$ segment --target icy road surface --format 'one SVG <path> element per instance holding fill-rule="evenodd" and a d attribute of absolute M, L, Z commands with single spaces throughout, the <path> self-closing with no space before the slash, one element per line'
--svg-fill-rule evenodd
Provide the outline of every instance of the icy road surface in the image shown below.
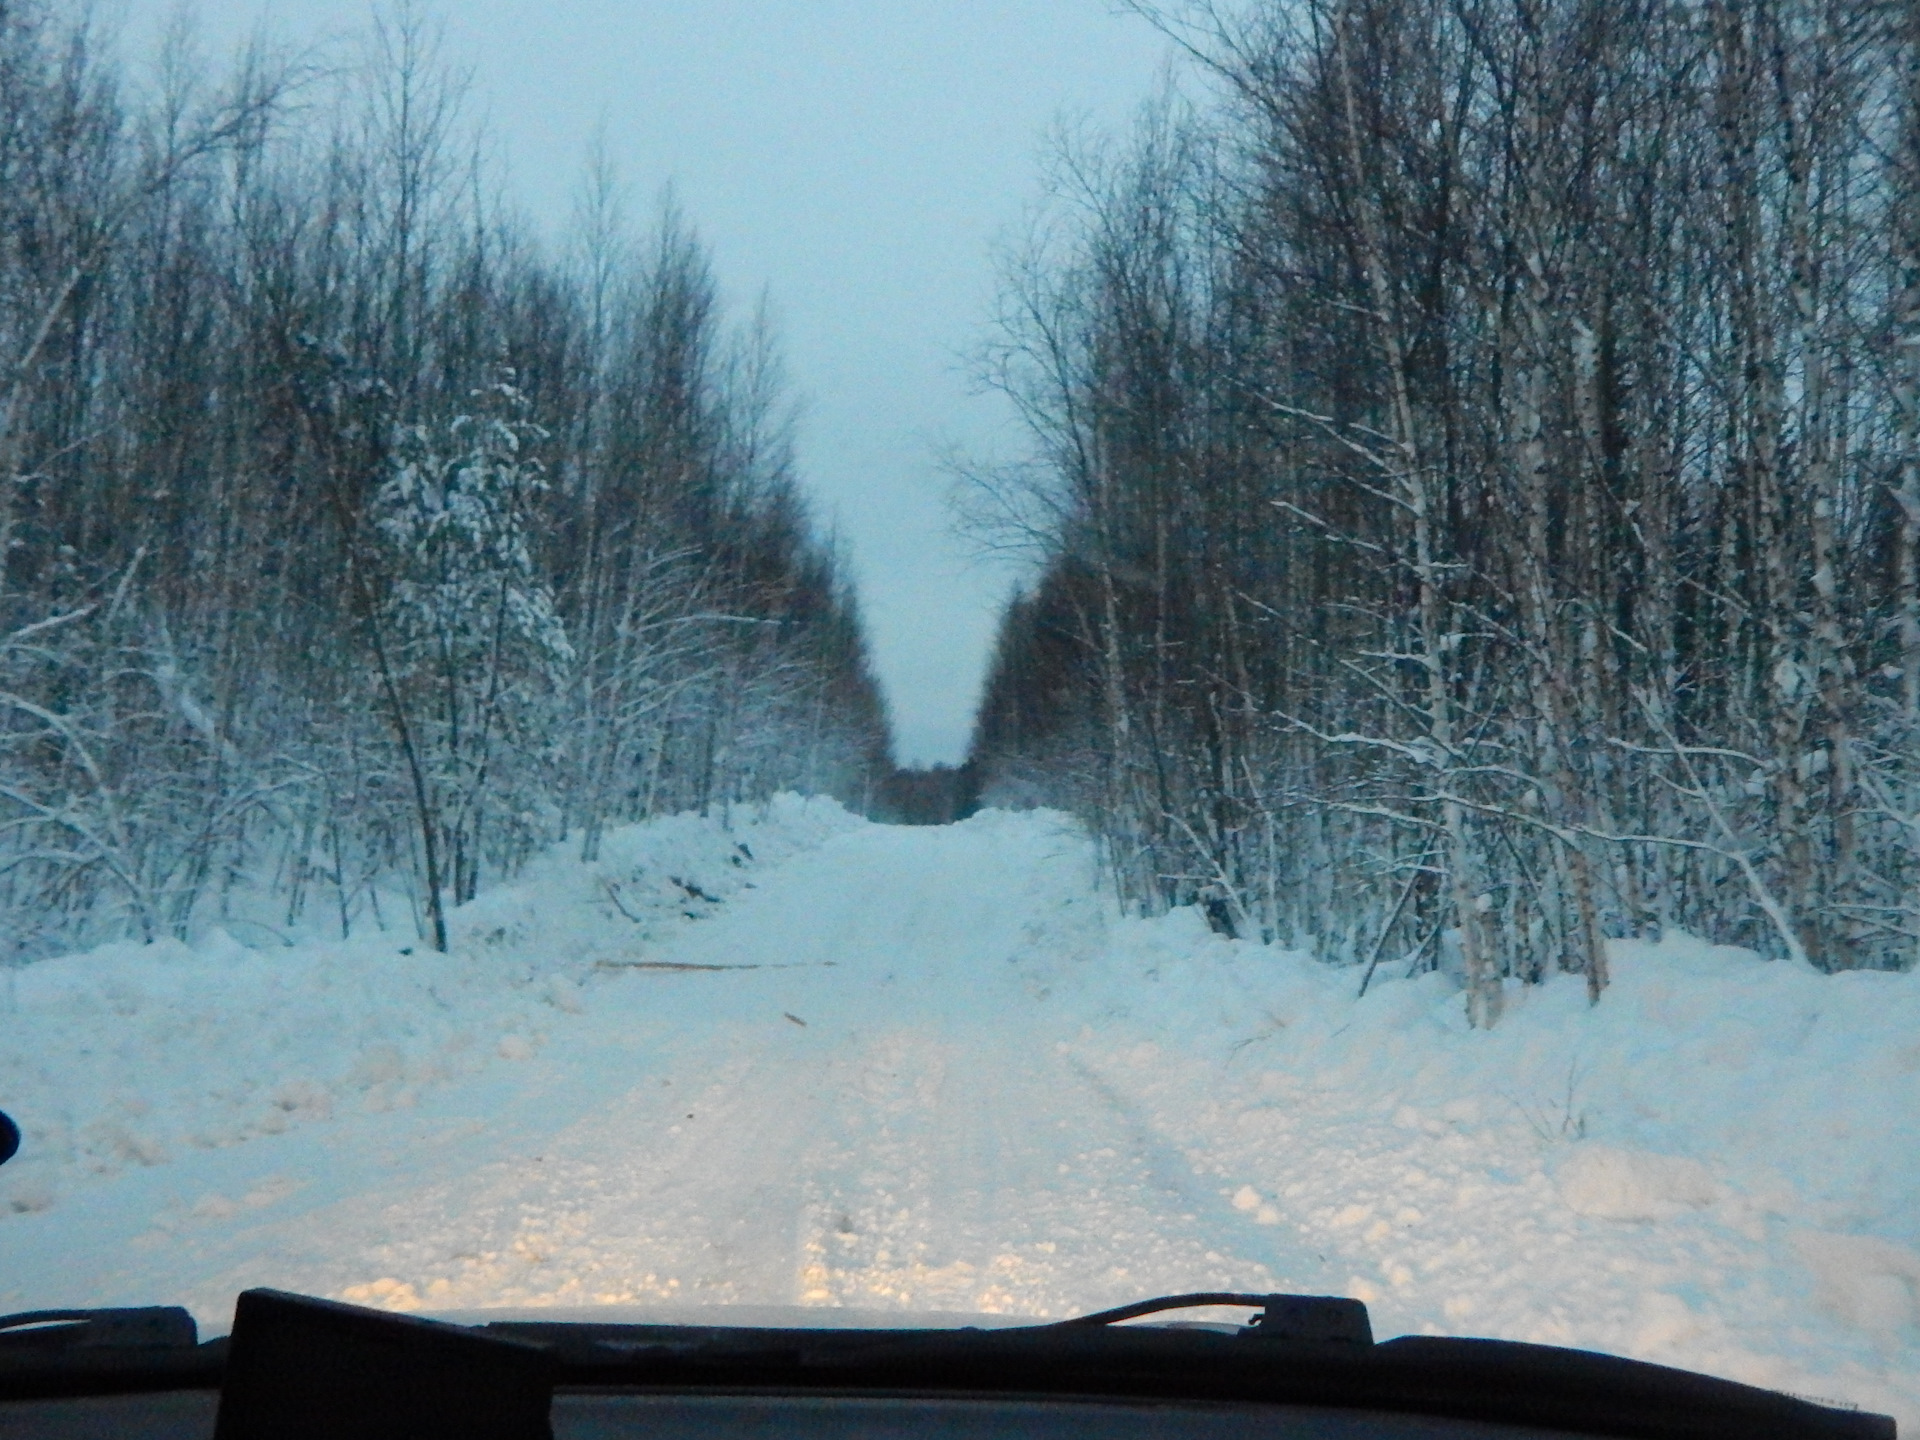
<path fill-rule="evenodd" d="M 57 1198 L 0 1215 L 0 1307 L 180 1301 L 220 1324 L 239 1289 L 260 1283 L 402 1309 L 614 1304 L 764 1304 L 1065 1315 L 1159 1292 L 1222 1288 L 1352 1294 L 1369 1302 L 1379 1334 L 1429 1330 L 1591 1346 L 1920 1418 L 1920 1227 L 1910 1203 L 1920 1172 L 1920 1010 L 1915 976 L 1816 976 L 1694 941 L 1618 947 L 1614 990 L 1591 1012 L 1575 979 L 1517 993 L 1495 1032 L 1467 1032 L 1449 981 L 1387 977 L 1356 1005 L 1353 972 L 1209 935 L 1195 914 L 1124 922 L 1100 893 L 1085 838 L 1059 816 L 990 814 L 940 830 L 836 822 L 779 862 L 720 869 L 726 903 L 691 900 L 646 935 L 564 865 L 473 912 L 465 934 L 510 916 L 587 983 L 522 975 L 542 1019 L 501 1034 L 487 998 L 430 980 L 409 1034 L 482 1031 L 487 1063 L 416 1093 L 365 1077 L 281 1132 L 201 1143 L 164 1136 L 164 1115 L 122 1097 L 74 1135 L 113 1138 L 121 1169 L 65 1176 Z M 482 962 L 458 955 L 408 960 L 443 978 Z M 295 964 L 290 952 L 249 952 L 234 975 Z M 202 1026 L 195 1042 L 210 1055 L 245 1039 Z M 105 1013 L 68 1032 L 87 1045 L 118 1023 Z M 155 1050 L 157 1069 L 192 1064 Z"/>

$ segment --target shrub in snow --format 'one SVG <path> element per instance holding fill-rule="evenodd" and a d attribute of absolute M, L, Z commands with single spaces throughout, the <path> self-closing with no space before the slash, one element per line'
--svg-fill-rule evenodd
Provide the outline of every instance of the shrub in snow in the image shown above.
<path fill-rule="evenodd" d="M 425 845 L 446 844 L 446 871 L 431 882 L 449 884 L 457 901 L 472 899 L 483 853 L 517 864 L 550 832 L 552 702 L 573 652 L 548 584 L 534 563 L 530 541 L 533 501 L 546 482 L 529 449 L 546 435 L 530 421 L 528 401 L 506 373 L 475 396 L 478 412 L 457 417 L 443 427 L 406 426 L 397 431 L 393 471 L 376 496 L 376 521 L 390 575 L 383 611 L 369 622 L 386 632 L 378 652 L 383 700 L 419 782 L 415 790 Z M 444 946 L 441 918 L 435 910 L 436 941 Z"/>

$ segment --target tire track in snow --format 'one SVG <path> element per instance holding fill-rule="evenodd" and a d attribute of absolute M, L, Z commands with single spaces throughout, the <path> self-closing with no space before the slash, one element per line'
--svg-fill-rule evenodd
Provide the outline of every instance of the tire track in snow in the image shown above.
<path fill-rule="evenodd" d="M 497 1136 L 494 1155 L 421 1186 L 349 1198 L 283 1221 L 263 1240 L 274 1257 L 271 1283 L 397 1309 L 616 1303 L 663 1299 L 710 1303 L 792 1303 L 792 1232 L 765 1223 L 797 1206 L 798 1156 L 809 1140 L 812 1111 L 794 1084 L 795 1057 L 777 1055 L 764 1035 L 715 1037 L 729 1048 L 702 1047 L 694 1084 L 683 1067 L 647 1074 L 576 1122 L 549 1136 Z M 259 1256 L 221 1270 L 202 1290 L 215 1297 L 263 1281 Z M 573 1082 L 592 1083 L 596 1066 Z"/>
<path fill-rule="evenodd" d="M 1257 1219 L 1247 1208 L 1222 1198 L 1214 1176 L 1207 1176 L 1195 1161 L 1212 1159 L 1204 1148 L 1196 1153 L 1156 1127 L 1143 1109 L 1124 1098 L 1116 1087 L 1078 1056 L 1068 1058 L 1067 1066 L 1123 1120 L 1139 1153 L 1149 1161 L 1156 1181 L 1190 1210 L 1206 1216 L 1206 1232 L 1218 1240 L 1227 1237 L 1259 1267 L 1260 1284 L 1252 1287 L 1235 1279 L 1231 1271 L 1209 1280 L 1205 1288 L 1282 1290 L 1297 1293 L 1341 1293 L 1326 1255 L 1301 1240 L 1286 1244 L 1287 1230 L 1275 1228 L 1278 1217 Z"/>
<path fill-rule="evenodd" d="M 743 1037 L 703 1084 L 690 1084 L 684 1074 L 642 1084 L 562 1140 L 541 1175 L 524 1177 L 510 1253 L 519 1263 L 519 1273 L 502 1277 L 483 1268 L 458 1289 L 495 1303 L 623 1303 L 658 1297 L 709 1303 L 791 1303 L 791 1231 L 768 1221 L 795 1208 L 799 1160 L 816 1119 L 793 1072 L 809 1062 L 768 1052 L 764 1036 Z"/>
<path fill-rule="evenodd" d="M 842 1092 L 839 1132 L 827 1165 L 809 1187 L 801 1292 L 802 1303 L 1063 1315 L 1158 1291 L 1203 1288 L 1273 1289 L 1278 1235 L 1259 1230 L 1201 1184 L 1182 1155 L 1089 1070 L 1061 1057 L 1036 1028 L 1009 1041 L 973 1035 L 899 1031 L 872 1045 L 859 1081 Z M 1288 1256 L 1289 1273 L 1300 1274 L 1300 1257 Z M 1237 1243 L 1223 1253 L 1223 1231 Z"/>

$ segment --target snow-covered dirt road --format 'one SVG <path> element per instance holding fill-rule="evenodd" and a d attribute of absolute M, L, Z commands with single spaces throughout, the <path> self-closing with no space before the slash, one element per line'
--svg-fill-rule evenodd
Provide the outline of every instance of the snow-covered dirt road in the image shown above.
<path fill-rule="evenodd" d="M 267 1284 L 405 1309 L 684 1303 L 767 1304 L 1059 1315 L 1160 1292 L 1221 1288 L 1357 1294 L 1372 1306 L 1377 1331 L 1487 1334 L 1612 1350 L 1920 1418 L 1920 1232 L 1909 1204 L 1920 1165 L 1920 1009 L 1915 976 L 1816 976 L 1692 942 L 1620 948 L 1615 990 L 1592 1012 L 1573 981 L 1519 993 L 1492 1034 L 1468 1033 L 1446 977 L 1388 978 L 1356 1004 L 1351 972 L 1209 935 L 1196 915 L 1121 921 L 1100 893 L 1086 838 L 1058 816 L 991 814 L 938 830 L 835 823 L 778 863 L 717 865 L 721 880 L 675 880 L 673 924 L 637 926 L 604 896 L 569 920 L 560 869 L 476 910 L 463 933 L 565 958 L 578 982 L 533 965 L 518 980 L 539 1015 L 494 1015 L 434 980 L 408 1035 L 478 1035 L 488 1063 L 429 1087 L 380 1080 L 278 1132 L 206 1148 L 161 1141 L 121 1098 L 113 1132 L 137 1159 L 0 1218 L 0 1306 L 182 1301 L 217 1323 L 240 1287 Z"/>
<path fill-rule="evenodd" d="M 243 1284 L 264 1283 L 397 1305 L 579 1304 L 647 1300 L 827 1304 L 1045 1313 L 1172 1288 L 1327 1284 L 1319 1260 L 1229 1206 L 1200 1182 L 1179 1147 L 1070 1052 L 1039 995 L 1058 966 L 1093 954 L 1105 925 L 1080 840 L 1069 829 L 1034 824 L 927 829 L 862 827 L 788 863 L 714 917 L 645 952 L 643 963 L 726 969 L 606 968 L 587 1009 L 536 1056 L 432 1096 L 406 1112 L 354 1116 L 120 1175 L 51 1212 L 8 1221 L 6 1291 L 36 1302 L 180 1298 L 215 1316 Z"/>
<path fill-rule="evenodd" d="M 431 1305 L 657 1299 L 1057 1311 L 1085 1300 L 1236 1280 L 1266 1284 L 1275 1236 L 1248 1234 L 1242 1254 L 1218 1255 L 1218 1197 L 1203 1196 L 1177 1149 L 1061 1050 L 1019 962 L 1058 925 L 1058 896 L 1086 888 L 1077 844 L 1049 857 L 1032 845 L 996 846 L 993 832 L 873 828 L 842 837 L 783 868 L 768 884 L 657 957 L 671 962 L 767 969 L 638 973 L 625 980 L 566 1054 L 540 1062 L 574 1121 L 549 1133 L 492 1132 L 486 1163 L 370 1205 L 335 1207 L 323 1220 L 366 1239 L 307 1282 L 332 1291 L 355 1280 L 396 1278 Z"/>

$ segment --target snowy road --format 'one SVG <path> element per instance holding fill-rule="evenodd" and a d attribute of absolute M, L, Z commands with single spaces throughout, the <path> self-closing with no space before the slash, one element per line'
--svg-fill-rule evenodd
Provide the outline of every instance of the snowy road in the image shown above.
<path fill-rule="evenodd" d="M 591 1009 L 536 1058 L 430 1098 L 406 1113 L 353 1117 L 119 1177 L 59 1213 L 11 1221 L 7 1241 L 38 1225 L 98 1228 L 80 1254 L 51 1248 L 8 1277 L 8 1289 L 47 1298 L 182 1299 L 216 1315 L 242 1285 L 265 1283 L 411 1308 L 660 1300 L 1052 1313 L 1169 1289 L 1319 1284 L 1321 1262 L 1226 1205 L 1163 1134 L 1070 1055 L 1041 999 L 1049 968 L 1096 945 L 1105 912 L 1091 897 L 1083 843 L 978 828 L 861 828 L 799 858 L 646 961 L 741 970 L 631 970 L 596 991 Z"/>
<path fill-rule="evenodd" d="M 1194 913 L 1122 922 L 1099 892 L 1086 839 L 1057 816 L 989 814 L 958 826 L 918 830 L 835 820 L 767 860 L 779 827 L 754 834 L 763 859 L 736 863 L 737 835 L 666 829 L 635 837 L 619 876 L 651 874 L 668 923 L 637 925 L 606 897 L 608 875 L 568 860 L 471 907 L 465 932 L 480 949 L 501 936 L 504 982 L 473 954 L 412 958 L 411 1001 L 373 1003 L 366 965 L 399 964 L 390 948 L 348 964 L 315 951 L 285 994 L 357 1030 L 307 1048 L 311 1075 L 337 1050 L 326 1106 L 207 1144 L 103 1078 L 91 1122 L 75 1121 L 57 1203 L 0 1206 L 0 1307 L 179 1301 L 218 1324 L 242 1287 L 265 1284 L 404 1309 L 717 1303 L 1060 1315 L 1168 1291 L 1285 1289 L 1366 1299 L 1378 1331 L 1483 1334 L 1608 1350 L 1920 1417 L 1920 1232 L 1910 1200 L 1920 1171 L 1920 996 L 1912 976 L 1818 976 L 1679 937 L 1668 948 L 1622 942 L 1613 990 L 1596 1010 L 1574 980 L 1516 992 L 1497 1030 L 1470 1033 L 1446 978 L 1386 979 L 1356 1003 L 1352 973 L 1264 947 L 1219 941 Z M 179 1073 L 196 1043 L 225 1057 L 201 1086 L 166 1092 L 214 1117 L 288 1105 L 318 1084 L 264 1073 L 239 1102 L 234 1055 L 262 1070 L 296 1043 L 274 989 L 232 1015 L 281 1020 L 271 1047 L 249 1049 L 182 1003 L 139 1001 L 131 975 L 157 994 L 172 962 L 134 955 L 120 971 L 96 958 L 28 994 L 69 1038 L 15 1076 L 76 1074 L 113 1034 L 145 1034 L 127 1054 Z M 296 963 L 253 952 L 201 966 L 202 984 Z M 708 848 L 706 878 L 688 890 L 667 869 L 696 840 Z"/>

